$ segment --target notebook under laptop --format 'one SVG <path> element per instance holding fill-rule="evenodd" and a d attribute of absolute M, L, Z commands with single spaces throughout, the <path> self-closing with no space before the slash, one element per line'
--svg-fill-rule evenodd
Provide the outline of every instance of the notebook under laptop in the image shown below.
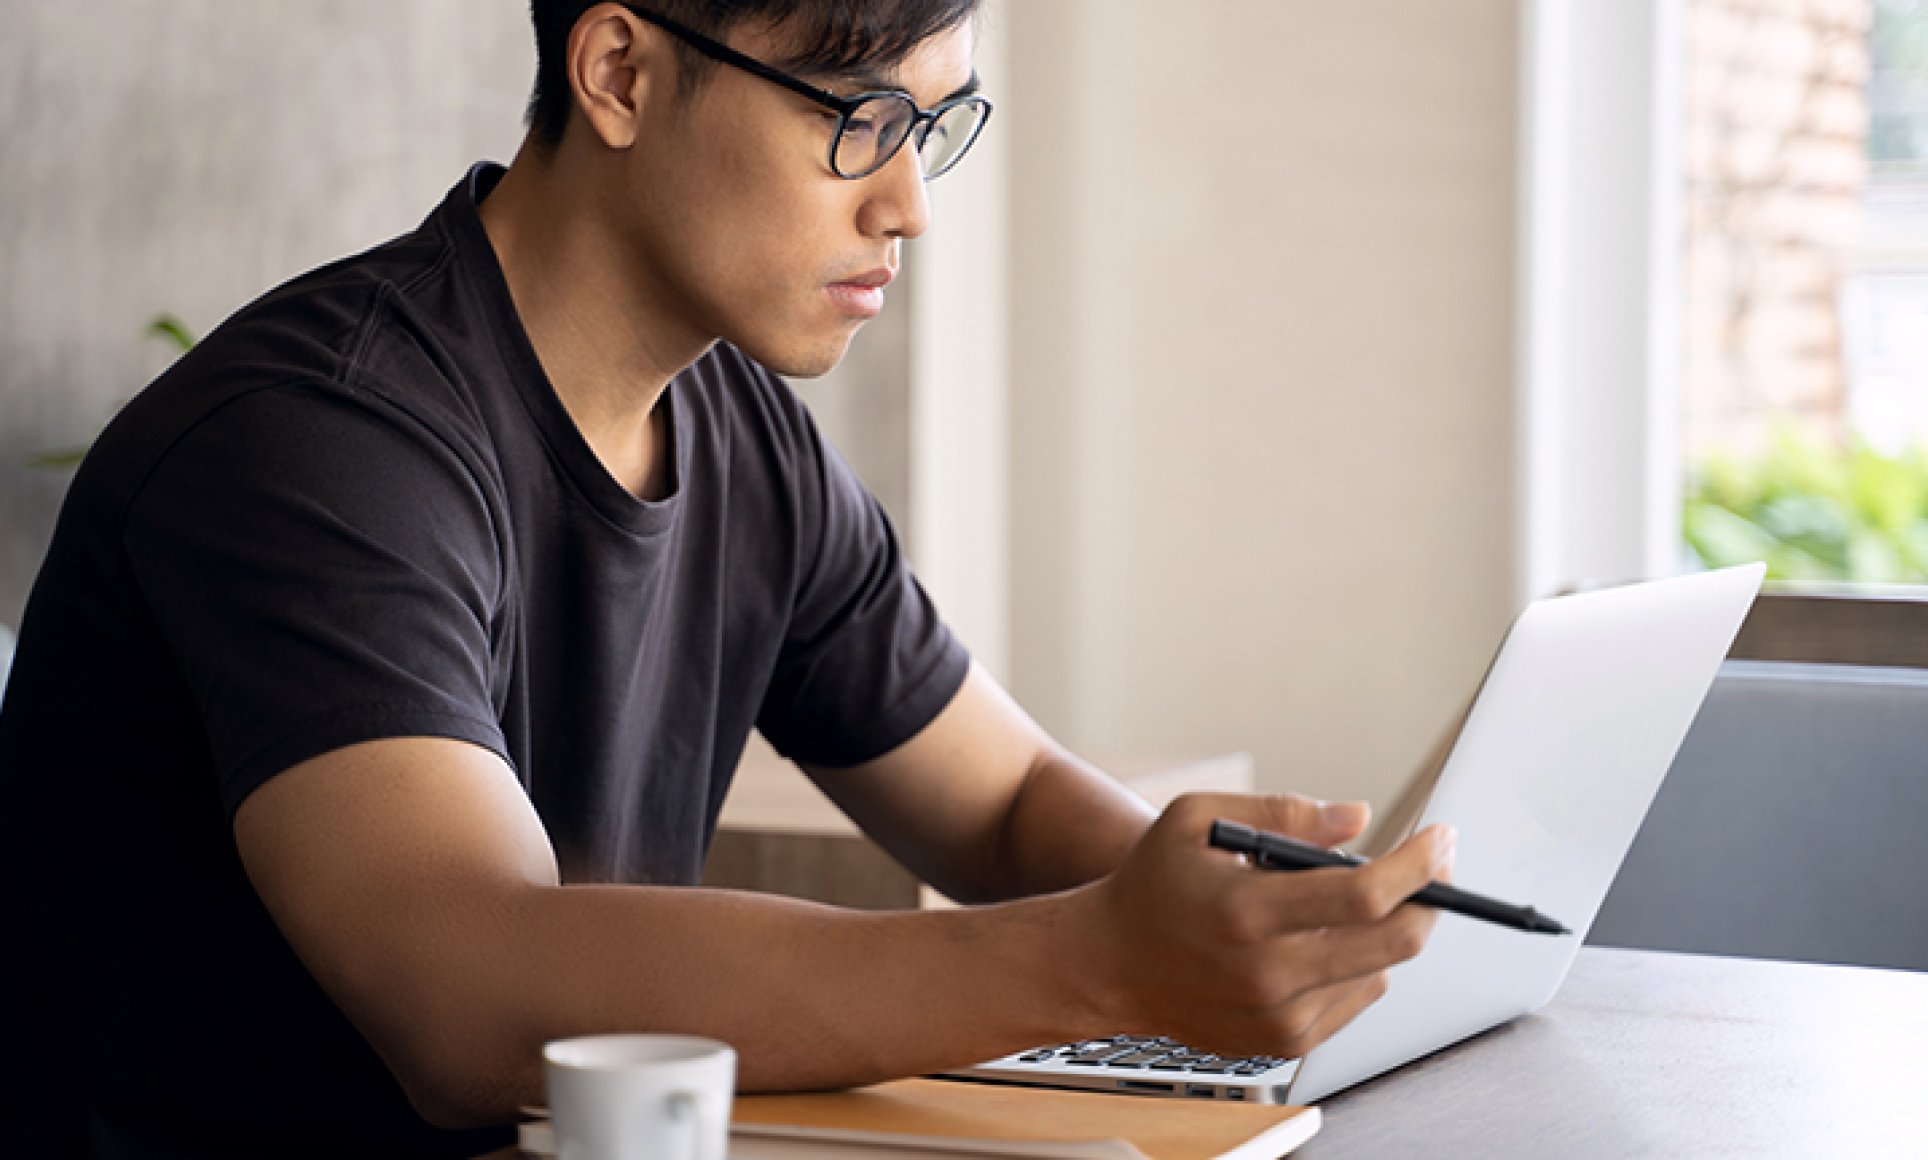
<path fill-rule="evenodd" d="M 1752 565 L 1536 602 L 1515 620 L 1430 788 L 1376 845 L 1386 848 L 1421 826 L 1445 820 L 1459 829 L 1453 878 L 1468 889 L 1536 908 L 1573 928 L 1571 938 L 1527 934 L 1444 913 L 1422 955 L 1391 970 L 1388 994 L 1303 1059 L 1220 1059 L 1166 1040 L 1122 1037 L 1038 1048 L 949 1074 L 951 1078 L 1263 1103 L 1306 1104 L 1545 1005 L 1563 980 L 1760 586 L 1765 566 Z"/>

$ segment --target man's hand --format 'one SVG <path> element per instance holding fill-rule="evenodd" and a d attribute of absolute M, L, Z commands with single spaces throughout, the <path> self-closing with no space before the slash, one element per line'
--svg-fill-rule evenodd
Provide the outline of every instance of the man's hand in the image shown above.
<path fill-rule="evenodd" d="M 1324 806 L 1307 798 L 1192 795 L 1175 801 L 1112 875 L 1070 896 L 1091 953 L 1078 959 L 1095 984 L 1096 1023 L 1124 1032 L 1166 1035 L 1197 1048 L 1225 1053 L 1300 1056 L 1330 1036 L 1386 991 L 1386 968 L 1419 954 L 1437 916 L 1430 908 L 1400 904 L 1428 882 L 1449 875 L 1453 834 L 1447 827 L 1429 827 L 1367 867 L 1278 873 L 1253 869 L 1234 854 L 1208 847 L 1209 823 L 1221 817 L 1328 847 L 1352 839 L 1365 828 L 1368 813 L 1362 802 Z"/>

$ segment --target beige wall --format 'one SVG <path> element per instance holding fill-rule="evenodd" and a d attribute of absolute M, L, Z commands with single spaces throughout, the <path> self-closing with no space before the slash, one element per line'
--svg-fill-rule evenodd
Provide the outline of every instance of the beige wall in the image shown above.
<path fill-rule="evenodd" d="M 1012 134 L 1014 334 L 1012 681 L 1020 697 L 1059 735 L 1085 750 L 1252 750 L 1262 787 L 1386 799 L 1469 695 L 1508 620 L 1513 575 L 1515 118 L 1518 19 L 1514 0 L 1390 0 L 1152 3 L 1147 0 L 1043 0 L 1012 6 L 1007 131 Z"/>
<path fill-rule="evenodd" d="M 1009 679 L 1009 504 L 1011 420 L 1010 405 L 1012 290 L 1010 283 L 1011 133 L 1004 131 L 1002 110 L 994 110 L 991 130 L 978 140 L 966 162 L 930 187 L 932 222 L 927 234 L 905 248 L 912 340 L 906 378 L 910 403 L 911 520 L 910 551 L 920 577 L 974 657 L 1000 679 Z M 977 28 L 976 67 L 985 89 L 999 98 L 1009 90 L 1010 9 L 1028 0 L 986 0 Z"/>

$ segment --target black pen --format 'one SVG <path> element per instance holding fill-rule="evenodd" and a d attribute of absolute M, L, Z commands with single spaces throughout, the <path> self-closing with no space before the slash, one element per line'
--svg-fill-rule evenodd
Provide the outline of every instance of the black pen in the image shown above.
<path fill-rule="evenodd" d="M 1355 867 L 1367 864 L 1367 860 L 1222 819 L 1212 822 L 1209 840 L 1211 846 L 1243 854 L 1255 865 L 1267 869 L 1287 871 L 1328 867 Z M 1514 906 L 1440 882 L 1431 882 L 1407 900 L 1527 932 L 1563 935 L 1571 933 L 1565 926 L 1527 906 Z"/>

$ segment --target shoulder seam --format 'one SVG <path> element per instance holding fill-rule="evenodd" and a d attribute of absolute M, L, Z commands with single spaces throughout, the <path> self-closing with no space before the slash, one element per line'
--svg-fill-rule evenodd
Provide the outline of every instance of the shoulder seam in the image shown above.
<path fill-rule="evenodd" d="M 336 389 L 359 399 L 375 401 L 385 412 L 405 418 L 409 426 L 433 440 L 454 455 L 478 493 L 486 496 L 489 490 L 468 463 L 468 459 L 447 436 L 409 409 L 377 391 L 370 391 L 345 381 L 314 377 L 272 380 L 239 390 L 183 427 L 153 458 L 136 484 L 130 490 L 121 511 L 121 521 L 116 530 L 116 542 L 125 550 L 127 526 L 152 477 L 174 453 L 179 444 L 215 417 L 240 402 L 264 391 L 289 389 Z M 485 500 L 483 507 L 499 546 L 502 540 L 497 514 Z M 498 553 L 498 563 L 506 570 L 508 563 Z"/>
<path fill-rule="evenodd" d="M 356 378 L 368 350 L 373 341 L 375 317 L 394 291 L 393 282 L 383 280 L 377 284 L 376 291 L 370 298 L 357 323 L 354 339 L 336 370 L 337 376 L 344 384 Z"/>
<path fill-rule="evenodd" d="M 399 286 L 392 280 L 384 279 L 378 282 L 356 325 L 354 338 L 337 369 L 337 374 L 343 385 L 350 385 L 361 377 L 359 373 L 377 330 L 375 321 L 382 308 L 399 293 L 412 291 L 445 269 L 451 261 L 452 248 L 445 242 L 439 246 L 435 260 Z"/>
<path fill-rule="evenodd" d="M 177 431 L 171 440 L 154 455 L 136 484 L 130 490 L 121 511 L 121 524 L 116 530 L 116 539 L 124 545 L 127 523 L 155 473 L 166 463 L 181 443 L 208 421 L 240 401 L 262 391 L 299 386 L 311 386 L 328 380 L 289 378 L 262 383 L 240 390 L 203 413 Z"/>

